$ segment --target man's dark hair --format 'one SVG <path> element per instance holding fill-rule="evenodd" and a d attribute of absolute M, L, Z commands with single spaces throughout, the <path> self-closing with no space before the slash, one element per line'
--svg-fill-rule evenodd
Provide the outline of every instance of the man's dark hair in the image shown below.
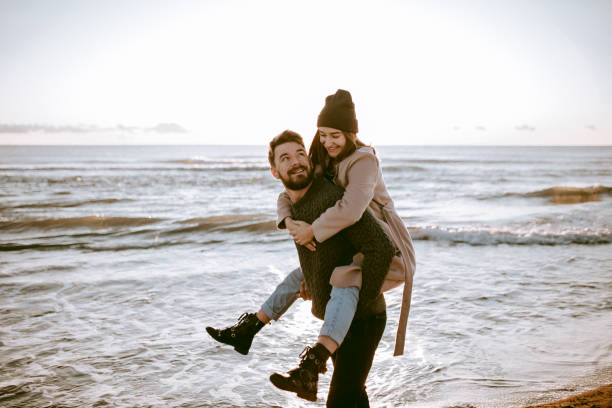
<path fill-rule="evenodd" d="M 297 133 L 290 130 L 286 130 L 272 139 L 269 145 L 268 155 L 268 159 L 271 167 L 275 168 L 274 158 L 274 154 L 275 148 L 279 145 L 290 142 L 294 142 L 300 144 L 305 150 L 305 146 L 302 137 Z"/>

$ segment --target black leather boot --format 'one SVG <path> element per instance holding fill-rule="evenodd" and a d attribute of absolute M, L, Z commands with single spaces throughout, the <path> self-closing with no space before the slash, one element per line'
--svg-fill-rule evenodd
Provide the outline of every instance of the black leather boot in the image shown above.
<path fill-rule="evenodd" d="M 250 348 L 255 335 L 265 324 L 259 320 L 255 314 L 251 313 L 243 313 L 236 324 L 230 327 L 223 329 L 216 329 L 209 326 L 205 328 L 209 335 L 219 342 L 233 346 L 236 351 L 244 355 L 248 354 Z"/>
<path fill-rule="evenodd" d="M 314 347 L 306 347 L 300 354 L 301 360 L 298 367 L 290 371 L 285 375 L 275 373 L 270 376 L 270 380 L 277 388 L 288 391 L 297 393 L 298 397 L 311 401 L 316 401 L 317 397 L 318 383 L 318 374 L 322 374 L 326 372 L 326 362 L 330 355 L 329 351 L 321 343 L 316 343 Z"/>

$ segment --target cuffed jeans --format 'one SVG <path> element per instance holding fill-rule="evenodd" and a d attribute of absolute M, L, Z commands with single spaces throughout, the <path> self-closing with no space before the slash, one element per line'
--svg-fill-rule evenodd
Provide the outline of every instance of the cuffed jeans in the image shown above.
<path fill-rule="evenodd" d="M 356 287 L 350 287 L 342 288 L 332 287 L 330 298 L 326 306 L 324 322 L 319 334 L 332 338 L 339 346 L 343 342 L 353 319 L 359 298 L 359 289 Z M 296 268 L 278 285 L 273 293 L 264 303 L 261 308 L 267 316 L 274 320 L 278 320 L 295 301 L 300 290 L 300 284 L 303 279 L 303 275 L 300 268 Z"/>

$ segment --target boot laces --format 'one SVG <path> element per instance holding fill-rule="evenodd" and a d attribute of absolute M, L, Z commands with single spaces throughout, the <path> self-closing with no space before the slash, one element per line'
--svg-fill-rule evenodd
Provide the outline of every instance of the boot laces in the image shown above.
<path fill-rule="evenodd" d="M 326 373 L 326 368 L 323 364 L 323 361 L 320 360 L 313 350 L 311 353 L 312 348 L 310 346 L 306 346 L 299 355 L 301 359 L 300 364 L 299 362 L 299 367 L 307 368 L 308 365 L 314 365 L 317 372 L 322 373 Z"/>
<path fill-rule="evenodd" d="M 307 358 L 306 356 L 309 350 L 310 352 L 311 348 L 310 346 L 307 346 L 300 352 L 299 357 L 301 358 L 301 362 L 302 362 Z"/>
<path fill-rule="evenodd" d="M 248 313 L 244 312 L 239 318 L 238 322 L 230 328 L 230 333 L 232 338 L 235 338 L 236 336 L 236 331 L 248 318 Z"/>

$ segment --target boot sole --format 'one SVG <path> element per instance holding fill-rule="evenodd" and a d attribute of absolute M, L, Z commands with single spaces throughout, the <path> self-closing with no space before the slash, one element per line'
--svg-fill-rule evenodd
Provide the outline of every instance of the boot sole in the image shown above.
<path fill-rule="evenodd" d="M 276 382 L 274 374 L 270 376 L 270 380 L 275 387 L 282 390 L 296 393 L 298 397 L 312 402 L 316 402 L 317 398 L 316 394 L 306 393 L 301 392 L 294 389 L 287 388 L 282 385 L 284 384 L 280 382 Z"/>
<path fill-rule="evenodd" d="M 297 393 L 297 396 L 301 398 L 312 402 L 316 402 L 317 400 L 317 399 L 316 395 L 306 394 Z"/>
<path fill-rule="evenodd" d="M 239 348 L 236 346 L 235 345 L 234 350 L 243 355 L 247 355 L 249 351 L 249 349 L 243 349 Z"/>
<path fill-rule="evenodd" d="M 215 329 L 211 327 L 206 327 L 206 332 L 216 341 L 222 344 L 227 344 L 225 345 L 233 346 L 234 350 L 243 355 L 247 355 L 250 349 L 250 345 L 248 348 L 241 348 L 238 346 L 234 345 L 230 343 L 227 343 L 216 337 Z"/>

